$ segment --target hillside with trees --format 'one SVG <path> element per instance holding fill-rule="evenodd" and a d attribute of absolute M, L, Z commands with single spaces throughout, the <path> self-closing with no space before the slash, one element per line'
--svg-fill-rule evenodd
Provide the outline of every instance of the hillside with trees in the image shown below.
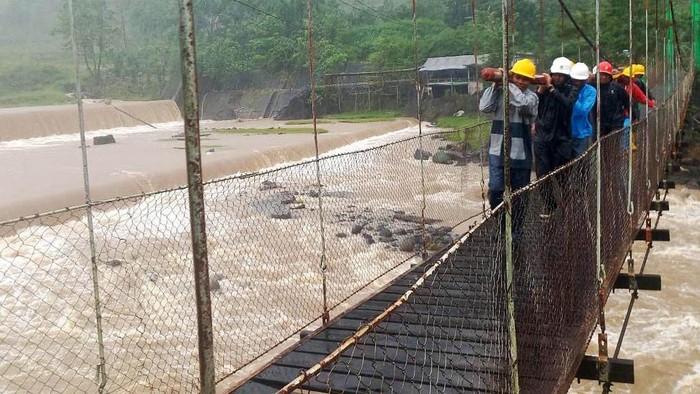
<path fill-rule="evenodd" d="M 179 80 L 178 20 L 177 2 L 172 0 L 73 0 L 76 13 L 76 26 L 85 90 L 96 97 L 143 99 L 170 97 L 177 92 Z M 195 0 L 199 71 L 208 88 L 227 87 L 253 87 L 265 80 L 279 83 L 304 79 L 308 69 L 306 0 Z M 72 75 L 66 0 L 0 0 L 0 47 L 7 56 L 0 58 L 0 106 L 49 104 L 66 101 L 65 94 L 71 91 Z M 351 70 L 387 70 L 414 67 L 414 50 L 411 0 L 314 0 L 315 56 L 318 74 Z M 500 2 L 476 0 L 475 21 L 469 0 L 417 0 L 418 61 L 422 63 L 427 57 L 473 53 L 476 40 L 479 53 L 490 53 L 496 65 L 501 49 Z M 538 61 L 547 63 L 561 54 L 589 63 L 593 62 L 593 51 L 562 12 L 557 0 L 545 0 L 544 15 L 540 15 L 540 0 L 515 0 L 515 19 L 512 52 L 533 54 Z M 613 61 L 626 63 L 629 44 L 627 1 L 601 0 L 602 51 Z M 594 39 L 594 0 L 565 2 L 587 36 Z M 668 25 L 664 9 L 655 10 L 655 2 L 650 2 L 650 51 L 657 50 L 656 44 Z M 681 42 L 690 43 L 689 0 L 676 0 L 674 4 Z M 644 62 L 644 22 L 635 24 L 632 56 L 636 62 Z M 643 21 L 645 2 L 635 1 L 633 11 L 637 21 Z"/>

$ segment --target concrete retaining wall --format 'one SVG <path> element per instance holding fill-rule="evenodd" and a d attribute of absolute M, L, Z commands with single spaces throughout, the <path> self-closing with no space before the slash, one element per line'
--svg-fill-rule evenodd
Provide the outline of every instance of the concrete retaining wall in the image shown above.
<path fill-rule="evenodd" d="M 85 122 L 86 131 L 143 125 L 145 121 L 150 124 L 177 121 L 181 119 L 181 113 L 175 102 L 171 100 L 149 101 L 133 101 L 86 100 L 84 104 Z M 40 137 L 52 135 L 79 133 L 79 122 L 77 105 L 60 105 L 58 106 L 24 107 L 20 108 L 6 108 L 0 109 L 0 141 Z"/>

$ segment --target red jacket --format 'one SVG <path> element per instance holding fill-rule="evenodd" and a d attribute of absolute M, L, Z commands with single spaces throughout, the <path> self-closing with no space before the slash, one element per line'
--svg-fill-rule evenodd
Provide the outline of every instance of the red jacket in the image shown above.
<path fill-rule="evenodd" d="M 639 87 L 636 83 L 627 83 L 624 87 L 626 91 L 632 98 L 633 102 L 641 104 L 647 104 L 651 108 L 655 108 L 655 101 L 651 99 L 648 99 L 644 93 Z M 628 110 L 624 115 L 629 116 Z"/>

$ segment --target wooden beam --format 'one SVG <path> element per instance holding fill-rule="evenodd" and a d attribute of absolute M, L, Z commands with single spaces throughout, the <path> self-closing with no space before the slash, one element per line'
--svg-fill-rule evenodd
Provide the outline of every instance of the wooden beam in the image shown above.
<path fill-rule="evenodd" d="M 661 291 L 661 276 L 653 274 L 636 274 L 635 278 L 637 282 L 637 288 L 640 290 L 644 290 Z M 630 289 L 630 276 L 626 273 L 620 273 L 616 279 L 614 286 L 614 288 L 619 289 Z"/>
<path fill-rule="evenodd" d="M 673 181 L 665 180 L 661 180 L 659 183 L 659 189 L 675 189 L 675 182 Z"/>
<path fill-rule="evenodd" d="M 609 378 L 611 382 L 632 384 L 635 382 L 634 373 L 634 364 L 633 360 L 609 358 L 608 361 L 610 368 Z M 598 358 L 594 356 L 585 356 L 582 361 L 576 374 L 576 378 L 579 379 L 598 381 Z"/>
<path fill-rule="evenodd" d="M 650 205 L 650 210 L 657 211 L 669 211 L 670 209 L 669 201 L 652 201 Z"/>
<path fill-rule="evenodd" d="M 670 241 L 670 231 L 666 229 L 652 229 L 651 231 L 652 237 L 652 241 Z M 640 229 L 635 238 L 635 241 L 646 241 L 646 229 Z"/>

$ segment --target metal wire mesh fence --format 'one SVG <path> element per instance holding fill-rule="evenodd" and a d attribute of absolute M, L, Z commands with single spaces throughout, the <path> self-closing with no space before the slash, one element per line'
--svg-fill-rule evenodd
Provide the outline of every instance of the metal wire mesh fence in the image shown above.
<path fill-rule="evenodd" d="M 478 159 L 455 150 L 447 150 L 453 157 L 449 164 L 423 163 L 426 182 L 422 185 L 420 156 L 451 146 L 452 133 L 437 132 L 418 138 L 413 130 L 394 137 L 394 142 L 354 152 L 337 154 L 321 159 L 323 216 L 319 218 L 319 190 L 313 161 L 260 173 L 243 175 L 210 182 L 205 187 L 217 371 L 219 379 L 228 376 L 323 315 L 322 256 L 327 263 L 327 308 L 333 308 L 376 279 L 421 252 L 433 253 L 454 242 L 453 228 L 466 218 L 481 213 Z M 0 316 L 5 354 L 1 386 L 8 391 L 94 392 L 99 384 L 96 373 L 98 364 L 94 303 L 101 303 L 107 380 L 105 388 L 111 392 L 131 392 L 145 390 L 198 391 L 196 310 L 193 300 L 194 278 L 191 271 L 191 243 L 186 189 L 177 189 L 92 204 L 100 296 L 97 300 L 90 286 L 92 279 L 85 206 L 0 224 L 4 291 Z M 422 187 L 427 188 L 426 210 L 422 216 Z M 325 229 L 326 244 L 321 247 L 321 221 Z"/>
<path fill-rule="evenodd" d="M 205 185 L 218 378 L 228 376 L 322 316 L 323 309 L 321 257 L 327 262 L 327 306 L 333 309 L 365 286 L 425 249 L 434 253 L 455 241 L 457 225 L 480 212 L 479 170 L 474 158 L 451 149 L 447 133 L 432 133 L 421 138 L 396 136 L 396 142 L 321 158 L 323 217 L 318 216 L 319 193 L 314 162 L 214 181 Z M 184 188 L 93 204 L 100 299 L 93 296 L 85 206 L 7 222 L 1 224 L 2 278 L 2 388 L 7 391 L 94 392 L 99 382 L 94 302 L 101 303 L 108 392 L 191 390 L 198 389 L 195 312 L 187 200 Z M 428 385 L 443 392 L 468 387 L 505 392 L 509 390 L 503 268 L 502 210 L 497 210 L 450 254 L 416 293 L 308 386 L 319 391 L 337 387 L 339 374 L 349 391 L 419 391 Z M 514 228 L 516 325 L 522 387 L 535 391 L 564 391 L 596 319 L 595 298 L 595 149 L 515 196 Z M 601 140 L 603 171 L 603 253 L 609 289 L 661 175 L 683 105 L 668 104 L 634 126 L 632 149 L 623 130 Z M 344 326 L 348 334 L 391 302 L 380 297 L 349 317 L 357 323 Z M 459 166 L 416 160 L 424 151 L 436 152 L 443 148 Z M 633 154 L 633 213 L 627 211 L 628 154 Z M 400 280 L 407 286 L 431 268 L 426 264 Z M 540 217 L 541 210 L 554 199 L 557 209 L 547 218 Z M 687 98 L 688 80 L 683 80 L 673 97 Z M 326 243 L 321 247 L 321 220 L 324 224 Z M 422 216 L 422 189 L 426 190 L 425 212 Z"/>
<path fill-rule="evenodd" d="M 510 370 L 507 360 L 508 348 L 505 319 L 504 243 L 500 241 L 500 227 L 498 223 L 505 213 L 501 209 L 493 218 L 479 226 L 460 241 L 474 246 L 468 249 L 455 247 L 434 265 L 422 265 L 402 277 L 395 287 L 374 297 L 333 326 L 333 334 L 346 330 L 348 337 L 361 325 L 387 309 L 402 292 L 398 290 L 423 282 L 407 300 L 375 324 L 369 333 L 359 338 L 356 344 L 344 352 L 336 362 L 304 384 L 304 388 L 313 391 L 331 392 L 335 390 L 349 392 L 414 392 L 437 391 L 457 392 L 471 389 L 506 392 L 510 389 L 508 377 Z M 293 363 L 293 354 L 284 358 L 281 363 Z M 314 350 L 310 343 L 305 349 Z"/>
<path fill-rule="evenodd" d="M 314 161 L 268 171 L 214 181 L 205 185 L 218 378 L 228 376 L 316 320 L 324 314 L 321 258 L 327 262 L 327 308 L 336 307 L 368 284 L 425 250 L 435 252 L 454 242 L 461 223 L 480 213 L 478 154 L 455 148 L 449 133 L 433 133 L 422 137 L 395 135 L 395 142 L 348 153 L 338 153 L 321 159 L 323 217 L 318 215 L 319 192 Z M 93 392 L 99 384 L 95 303 L 101 303 L 108 392 L 198 390 L 196 324 L 187 201 L 184 188 L 93 204 L 100 299 L 93 294 L 85 206 L 2 223 L 0 244 L 2 269 L 2 386 L 5 391 Z M 407 301 L 308 386 L 322 391 L 337 387 L 339 373 L 348 390 L 419 391 L 426 385 L 445 391 L 473 387 L 504 392 L 509 390 L 503 270 L 502 211 L 498 210 L 464 240 Z M 536 391 L 564 391 L 596 319 L 595 300 L 595 149 L 515 196 L 514 228 L 516 322 L 522 387 Z M 672 131 L 677 129 L 689 88 L 689 76 L 683 79 L 665 106 L 633 126 L 632 146 L 624 129 L 601 140 L 603 170 L 602 249 L 609 289 L 664 169 L 663 165 L 675 143 Z M 378 298 L 350 317 L 357 323 L 344 326 L 348 334 L 391 302 Z M 452 165 L 418 160 L 425 152 L 448 152 Z M 430 267 L 424 265 L 400 280 L 408 287 Z M 632 153 L 632 196 L 627 195 L 628 155 Z M 539 215 L 552 200 L 558 208 L 546 219 Z M 326 241 L 321 245 L 321 221 Z"/>
<path fill-rule="evenodd" d="M 427 263 L 404 275 L 390 287 L 327 328 L 327 336 L 345 332 L 339 346 L 328 349 L 326 355 L 307 356 L 305 362 L 318 362 L 301 375 L 287 370 L 290 384 L 284 390 L 298 388 L 315 392 L 426 392 L 508 392 L 512 390 L 511 368 L 517 362 L 521 392 L 566 392 L 583 355 L 598 317 L 598 291 L 609 294 L 630 245 L 636 235 L 664 173 L 664 165 L 675 145 L 675 132 L 679 129 L 692 80 L 692 74 L 679 79 L 669 98 L 661 107 L 633 126 L 631 137 L 628 130 L 620 130 L 599 141 L 602 166 L 601 233 L 601 258 L 606 274 L 600 286 L 596 277 L 597 144 L 581 157 L 515 194 L 513 202 L 513 227 L 514 293 L 517 361 L 508 353 L 505 271 L 504 206 L 498 209 L 438 260 Z M 304 365 L 297 357 L 318 348 L 318 342 L 309 341 L 277 362 L 239 391 L 244 393 L 282 388 L 268 382 L 286 366 Z"/>
<path fill-rule="evenodd" d="M 302 344 L 302 349 L 319 361 L 370 320 L 376 322 L 337 358 L 303 384 L 304 388 L 320 391 L 454 392 L 468 390 L 506 392 L 513 390 L 512 367 L 519 364 L 521 386 L 529 392 L 556 392 L 565 390 L 596 320 L 596 150 L 589 150 L 584 156 L 514 196 L 515 324 L 517 331 L 517 360 L 513 356 L 508 331 L 506 266 L 505 208 L 496 209 L 482 224 L 463 235 L 449 253 L 443 254 L 482 212 L 483 182 L 478 152 L 455 142 L 455 134 L 434 131 L 418 137 L 415 129 L 366 147 L 356 147 L 313 161 L 209 182 L 204 186 L 216 372 L 220 382 L 303 330 L 341 312 L 349 300 L 383 276 L 394 277 L 408 269 L 409 261 L 434 258 L 401 277 L 388 292 L 381 293 L 337 322 L 323 349 Z M 197 313 L 187 190 L 180 188 L 102 202 L 0 223 L 0 392 L 197 392 L 200 388 L 197 347 Z M 643 215 L 675 143 L 674 134 L 687 99 L 690 76 L 679 70 L 667 74 L 665 70 L 654 78 L 663 107 L 633 127 L 632 143 L 624 130 L 603 139 L 602 257 L 608 277 L 604 287 L 609 289 Z M 414 68 L 401 70 L 327 74 L 317 91 L 320 113 L 400 111 L 432 120 L 451 100 L 468 112 L 477 97 L 450 97 L 419 109 Z M 121 11 L 124 46 L 113 58 L 131 60 L 113 64 L 108 76 L 120 86 L 133 84 L 160 62 L 158 82 L 140 82 L 152 90 L 174 90 L 167 79 L 169 52 L 177 52 L 174 37 L 156 30 L 173 29 L 173 5 L 161 8 L 145 1 L 130 3 L 130 13 L 144 16 L 127 24 Z M 282 92 L 288 88 L 303 88 L 310 84 L 300 67 L 288 77 L 273 82 L 254 71 L 227 83 L 229 88 L 274 86 L 277 90 L 220 93 L 211 85 L 201 98 L 202 116 L 214 117 L 217 108 L 237 117 L 308 116 L 306 93 Z M 201 51 L 205 74 L 230 62 L 218 41 L 230 27 L 218 20 L 221 10 L 241 16 L 241 24 L 262 29 L 243 40 L 262 35 L 286 50 L 275 70 L 286 70 L 295 47 L 287 27 L 304 24 L 304 7 L 282 7 L 264 11 L 238 2 L 203 4 L 210 28 Z M 149 46 L 132 53 L 126 46 L 129 40 L 146 36 Z M 292 353 L 285 360 L 290 381 L 299 373 Z M 409 287 L 414 287 L 401 304 L 393 303 Z M 94 236 L 96 254 L 92 262 L 90 239 Z M 95 229 L 87 224 L 90 210 Z M 179 97 L 181 86 L 168 96 Z"/>

